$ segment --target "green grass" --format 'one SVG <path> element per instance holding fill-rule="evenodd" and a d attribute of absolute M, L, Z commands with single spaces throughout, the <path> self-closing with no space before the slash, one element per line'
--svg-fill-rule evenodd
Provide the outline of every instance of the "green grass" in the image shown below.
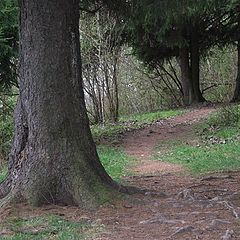
<path fill-rule="evenodd" d="M 235 170 L 240 169 L 240 110 L 239 106 L 225 107 L 212 115 L 209 118 L 206 122 L 196 127 L 196 130 L 199 134 L 199 146 L 192 146 L 181 141 L 170 142 L 166 145 L 158 146 L 156 150 L 155 158 L 161 161 L 164 161 L 172 163 L 181 164 L 195 174 L 201 174 L 209 172 L 215 172 L 229 170 Z"/>
<path fill-rule="evenodd" d="M 240 128 L 238 127 L 225 127 L 215 130 L 213 135 L 219 138 L 226 139 L 230 139 L 240 135 Z"/>
<path fill-rule="evenodd" d="M 93 234 L 98 234 L 96 233 L 102 230 L 97 226 L 93 224 L 81 222 L 73 222 L 65 220 L 63 218 L 53 215 L 45 216 L 25 218 L 10 218 L 0 225 L 0 234 L 1 232 L 1 228 L 5 229 L 5 232 L 7 232 L 6 236 L 1 236 L 1 240 L 41 240 L 45 239 L 62 240 L 80 240 L 89 239 L 91 233 L 91 237 L 93 237 Z"/>
<path fill-rule="evenodd" d="M 133 164 L 136 160 L 132 157 L 129 156 L 120 149 L 108 146 L 99 146 L 98 149 L 98 153 L 101 161 L 104 167 L 108 173 L 114 180 L 121 181 L 122 177 L 130 174 L 127 168 Z"/>
<path fill-rule="evenodd" d="M 161 111 L 150 113 L 137 114 L 126 116 L 124 116 L 120 118 L 118 123 L 114 124 L 109 123 L 103 126 L 99 125 L 95 125 L 91 126 L 91 130 L 94 138 L 97 141 L 105 138 L 110 139 L 114 138 L 118 135 L 126 131 L 137 129 L 138 129 L 148 124 L 151 124 L 158 121 L 158 120 L 162 120 L 170 118 L 179 115 L 183 113 L 183 110 L 167 110 L 165 111 Z"/>
<path fill-rule="evenodd" d="M 169 150 L 165 153 L 162 154 L 158 153 L 156 159 L 167 162 L 179 164 L 183 165 L 193 173 L 196 174 L 200 174 L 219 171 L 240 169 L 240 143 L 236 142 L 232 142 L 230 143 L 223 144 L 203 145 L 198 147 L 194 146 L 187 145 L 183 143 L 179 143 L 174 145 L 171 145 Z"/>

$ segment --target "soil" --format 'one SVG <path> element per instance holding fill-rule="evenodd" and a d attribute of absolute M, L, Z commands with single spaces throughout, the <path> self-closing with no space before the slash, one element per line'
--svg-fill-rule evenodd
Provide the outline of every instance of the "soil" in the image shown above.
<path fill-rule="evenodd" d="M 137 187 L 141 189 L 145 189 L 144 193 L 131 195 L 121 200 L 117 200 L 110 204 L 104 205 L 94 212 L 85 212 L 80 209 L 72 207 L 64 207 L 50 206 L 36 210 L 27 206 L 15 207 L 14 214 L 21 216 L 25 216 L 43 214 L 51 212 L 59 215 L 71 220 L 92 222 L 102 227 L 100 236 L 92 238 L 99 240 L 126 240 L 130 239 L 143 240 L 165 240 L 169 239 L 188 240 L 199 239 L 208 240 L 221 240 L 240 239 L 240 172 L 236 171 L 219 173 L 213 173 L 207 176 L 197 177 L 192 176 L 181 166 L 174 164 L 169 164 L 154 160 L 152 156 L 154 148 L 159 144 L 163 144 L 168 141 L 173 140 L 179 140 L 193 145 L 198 144 L 198 139 L 193 129 L 194 125 L 208 116 L 212 112 L 216 110 L 212 107 L 205 107 L 189 111 L 180 116 L 167 120 L 160 121 L 146 128 L 129 133 L 127 133 L 123 136 L 121 145 L 129 155 L 134 156 L 138 161 L 130 170 L 135 174 L 124 178 L 124 182 L 129 185 Z M 0 221 L 10 214 L 13 208 L 8 208 L 4 211 L 0 212 Z"/>

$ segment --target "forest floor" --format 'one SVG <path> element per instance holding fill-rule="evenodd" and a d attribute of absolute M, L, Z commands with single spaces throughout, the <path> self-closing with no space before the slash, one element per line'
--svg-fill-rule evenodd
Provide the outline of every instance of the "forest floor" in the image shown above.
<path fill-rule="evenodd" d="M 131 239 L 154 240 L 177 239 L 187 240 L 200 239 L 208 240 L 209 239 L 223 240 L 232 239 L 240 239 L 240 194 L 239 190 L 240 176 L 240 172 L 227 172 L 211 174 L 203 177 L 190 175 L 188 171 L 181 165 L 167 163 L 159 161 L 155 161 L 153 157 L 154 148 L 159 144 L 174 140 L 179 140 L 190 145 L 198 145 L 199 138 L 196 134 L 195 129 L 195 125 L 210 115 L 216 109 L 209 107 L 192 110 L 169 120 L 160 121 L 146 128 L 129 133 L 124 136 L 122 140 L 122 145 L 128 154 L 138 159 L 138 163 L 131 170 L 135 175 L 125 178 L 126 182 L 131 185 L 148 190 L 144 195 L 136 195 L 131 197 L 126 203 L 122 203 L 114 206 L 112 210 L 106 209 L 102 209 L 96 214 L 99 218 L 104 219 L 103 223 L 106 225 L 109 232 L 99 239 Z"/>
<path fill-rule="evenodd" d="M 181 165 L 167 163 L 154 159 L 154 153 L 156 146 L 174 140 L 178 140 L 190 145 L 198 146 L 199 138 L 195 132 L 195 126 L 216 109 L 212 107 L 203 107 L 188 111 L 181 115 L 168 120 L 163 120 L 142 129 L 127 133 L 122 136 L 120 144 L 128 154 L 139 160 L 128 169 L 134 174 L 123 178 L 123 182 L 128 185 L 134 186 L 145 190 L 144 193 L 131 195 L 103 206 L 93 212 L 86 212 L 78 208 L 68 207 L 48 206 L 44 208 L 38 209 L 23 205 L 12 206 L 0 211 L 0 236 L 6 236 L 11 235 L 11 229 L 7 227 L 1 229 L 1 223 L 10 216 L 16 216 L 22 219 L 51 213 L 52 214 L 77 223 L 86 224 L 87 238 L 99 240 L 126 240 L 130 239 L 143 240 L 165 240 L 169 239 L 188 240 L 200 239 L 207 240 L 222 240 L 240 239 L 240 172 L 232 171 L 203 175 L 193 175 Z M 42 231 L 43 227 L 38 224 L 32 230 L 23 225 L 19 231 L 32 232 L 32 238 L 25 239 L 45 239 L 35 237 L 38 231 Z M 54 238 L 54 230 L 50 239 L 85 239 L 84 237 Z M 95 227 L 88 228 L 88 223 Z"/>

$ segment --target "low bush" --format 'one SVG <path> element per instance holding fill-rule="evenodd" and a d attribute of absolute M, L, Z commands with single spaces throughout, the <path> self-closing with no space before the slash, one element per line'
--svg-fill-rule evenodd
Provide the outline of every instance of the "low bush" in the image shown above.
<path fill-rule="evenodd" d="M 217 112 L 211 116 L 207 122 L 209 126 L 218 127 L 240 126 L 240 106 L 238 105 L 236 106 L 227 106 L 223 107 Z"/>

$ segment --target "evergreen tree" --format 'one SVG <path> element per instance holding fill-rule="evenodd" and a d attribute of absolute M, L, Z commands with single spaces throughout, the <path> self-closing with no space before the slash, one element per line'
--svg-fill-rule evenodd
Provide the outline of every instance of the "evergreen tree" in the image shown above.
<path fill-rule="evenodd" d="M 231 43 L 235 45 L 236 45 L 237 49 L 238 59 L 237 68 L 237 72 L 236 83 L 233 97 L 231 101 L 232 102 L 239 102 L 240 100 L 240 2 L 236 0 L 232 0 L 227 7 L 229 19 L 227 23 L 223 24 L 222 29 L 223 27 L 223 40 L 225 44 L 227 44 Z"/>
<path fill-rule="evenodd" d="M 182 82 L 185 98 L 185 103 L 198 102 L 205 101 L 200 90 L 199 75 L 200 56 L 206 52 L 211 46 L 215 44 L 219 35 L 220 28 L 218 24 L 219 20 L 225 16 L 225 5 L 227 1 L 189 1 L 179 0 L 165 1 L 144 0 L 140 1 L 133 1 L 133 5 L 130 22 L 131 44 L 133 45 L 134 51 L 143 61 L 153 64 L 157 61 L 165 59 L 170 57 L 177 56 L 181 58 L 182 78 Z"/>

